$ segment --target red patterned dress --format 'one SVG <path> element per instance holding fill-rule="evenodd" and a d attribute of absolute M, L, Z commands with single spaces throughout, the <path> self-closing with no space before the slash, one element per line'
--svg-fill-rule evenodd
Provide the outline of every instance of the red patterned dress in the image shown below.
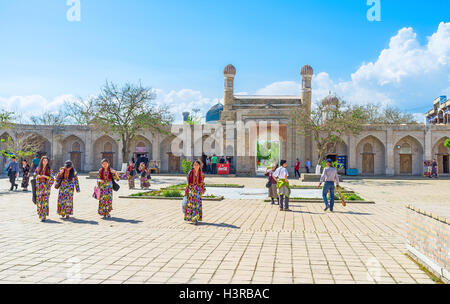
<path fill-rule="evenodd" d="M 202 200 L 201 196 L 204 194 L 205 190 L 204 179 L 204 175 L 200 169 L 196 177 L 193 169 L 188 176 L 188 182 L 187 186 L 185 190 L 185 196 L 187 196 L 187 204 L 184 219 L 187 221 L 193 222 L 195 224 L 202 220 Z"/>
<path fill-rule="evenodd" d="M 73 176 L 70 180 L 70 171 L 64 171 L 64 168 L 61 168 L 59 173 L 56 178 L 56 182 L 62 181 L 59 189 L 58 204 L 57 212 L 60 216 L 64 217 L 68 215 L 73 215 L 73 203 L 74 187 L 78 193 L 80 192 L 79 181 L 77 176 L 77 172 L 72 167 L 73 172 Z"/>
<path fill-rule="evenodd" d="M 37 175 L 46 176 L 36 180 L 36 201 L 37 211 L 38 215 L 41 220 L 45 220 L 49 213 L 49 199 L 52 185 L 54 184 L 53 171 L 47 168 L 41 171 L 39 175 L 37 171 L 33 174 L 35 179 Z"/>
<path fill-rule="evenodd" d="M 114 173 L 113 175 L 111 171 L 105 172 L 105 169 L 101 168 L 99 171 L 99 179 L 105 181 L 104 183 L 98 182 L 98 186 L 100 189 L 100 198 L 99 202 L 98 213 L 104 217 L 109 216 L 109 213 L 113 210 L 112 206 L 113 194 L 113 187 L 112 182 L 113 178 L 118 183 L 119 179 Z"/>
<path fill-rule="evenodd" d="M 127 169 L 126 175 L 128 180 L 129 189 L 134 189 L 135 187 L 135 179 L 136 171 L 133 165 L 129 165 Z"/>

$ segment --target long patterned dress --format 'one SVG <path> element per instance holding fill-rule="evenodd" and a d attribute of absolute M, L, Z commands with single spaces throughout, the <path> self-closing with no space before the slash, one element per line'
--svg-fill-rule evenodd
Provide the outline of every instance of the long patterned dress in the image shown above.
<path fill-rule="evenodd" d="M 77 173 L 73 168 L 74 172 L 74 176 L 72 180 L 64 179 L 63 174 L 58 174 L 56 181 L 57 182 L 61 179 L 61 184 L 59 189 L 57 213 L 61 216 L 64 217 L 68 215 L 73 215 L 73 201 L 74 189 L 75 187 L 77 192 L 80 192 L 79 181 L 77 175 Z M 60 171 L 65 169 L 61 168 Z"/>
<path fill-rule="evenodd" d="M 105 183 L 98 182 L 98 186 L 100 187 L 100 197 L 98 211 L 99 215 L 106 216 L 108 216 L 111 211 L 113 210 L 112 206 L 113 194 L 113 190 L 112 179 L 107 178 L 109 179 L 104 179 Z M 112 174 L 112 177 L 117 183 L 119 180 L 115 174 Z M 98 175 L 101 176 L 100 171 L 101 173 L 101 168 Z"/>
<path fill-rule="evenodd" d="M 142 189 L 146 189 L 150 187 L 150 183 L 148 177 L 149 173 L 149 169 L 146 168 L 141 171 L 140 182 L 140 184 Z"/>
<path fill-rule="evenodd" d="M 136 170 L 131 166 L 129 166 L 126 173 L 128 181 L 129 189 L 134 189 L 135 187 L 135 175 L 130 174 L 133 170 L 136 175 Z"/>
<path fill-rule="evenodd" d="M 195 178 L 193 170 L 189 173 L 188 180 L 188 184 L 185 191 L 185 195 L 187 196 L 187 204 L 185 212 L 184 220 L 192 222 L 196 224 L 200 221 L 202 221 L 202 200 L 201 195 L 205 192 L 204 177 L 203 173 L 200 170 L 198 178 Z"/>
<path fill-rule="evenodd" d="M 41 220 L 45 220 L 49 213 L 49 199 L 52 185 L 54 184 L 53 170 L 50 170 L 50 174 L 49 174 L 48 178 L 40 180 L 36 180 L 36 201 L 37 211 L 38 215 Z M 35 179 L 38 174 L 36 171 L 33 175 Z"/>
<path fill-rule="evenodd" d="M 22 182 L 21 187 L 25 190 L 27 189 L 29 184 L 29 180 L 30 166 L 28 164 L 24 167 L 22 167 L 23 171 L 22 176 Z"/>

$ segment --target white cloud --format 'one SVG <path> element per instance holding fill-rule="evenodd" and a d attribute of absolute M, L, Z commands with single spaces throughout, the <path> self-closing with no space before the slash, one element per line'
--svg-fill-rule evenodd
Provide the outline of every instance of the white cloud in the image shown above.
<path fill-rule="evenodd" d="M 389 47 L 380 51 L 378 58 L 375 62 L 364 63 L 353 73 L 349 76 L 349 80 L 334 80 L 327 72 L 320 72 L 314 75 L 312 82 L 313 94 L 313 101 L 319 100 L 328 95 L 330 91 L 350 102 L 358 104 L 367 103 L 376 103 L 393 105 L 412 113 L 425 112 L 431 107 L 432 100 L 440 95 L 450 96 L 450 22 L 441 22 L 438 27 L 437 31 L 429 37 L 425 45 L 420 44 L 413 29 L 409 27 L 400 29 L 397 34 L 390 39 Z M 300 90 L 300 82 L 288 81 L 279 81 L 271 84 L 257 91 L 257 94 L 268 95 L 298 95 Z"/>
<path fill-rule="evenodd" d="M 48 111 L 49 112 L 55 112 L 59 111 L 61 107 L 64 103 L 66 101 L 76 100 L 76 97 L 72 95 L 67 94 L 63 95 L 57 96 L 52 99 L 48 99 L 40 95 L 17 96 L 13 96 L 6 98 L 0 96 L 0 102 L 1 108 L 16 113 L 21 116 L 23 122 L 29 122 L 29 118 L 32 116 L 36 116 Z"/>

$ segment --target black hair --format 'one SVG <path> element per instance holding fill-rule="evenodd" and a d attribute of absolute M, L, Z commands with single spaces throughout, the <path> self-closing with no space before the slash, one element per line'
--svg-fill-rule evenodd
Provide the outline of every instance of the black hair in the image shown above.
<path fill-rule="evenodd" d="M 280 162 L 280 166 L 282 166 L 288 162 L 285 160 L 281 160 Z"/>

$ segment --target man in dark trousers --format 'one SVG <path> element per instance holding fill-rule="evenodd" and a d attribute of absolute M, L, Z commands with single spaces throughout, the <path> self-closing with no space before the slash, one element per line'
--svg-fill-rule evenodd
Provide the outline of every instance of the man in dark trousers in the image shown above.
<path fill-rule="evenodd" d="M 19 185 L 15 183 L 15 181 L 19 173 L 19 166 L 16 160 L 15 156 L 14 155 L 11 159 L 11 163 L 9 165 L 7 169 L 8 175 L 11 185 L 10 191 L 13 191 L 14 186 L 15 187 L 17 191 L 18 186 Z"/>

